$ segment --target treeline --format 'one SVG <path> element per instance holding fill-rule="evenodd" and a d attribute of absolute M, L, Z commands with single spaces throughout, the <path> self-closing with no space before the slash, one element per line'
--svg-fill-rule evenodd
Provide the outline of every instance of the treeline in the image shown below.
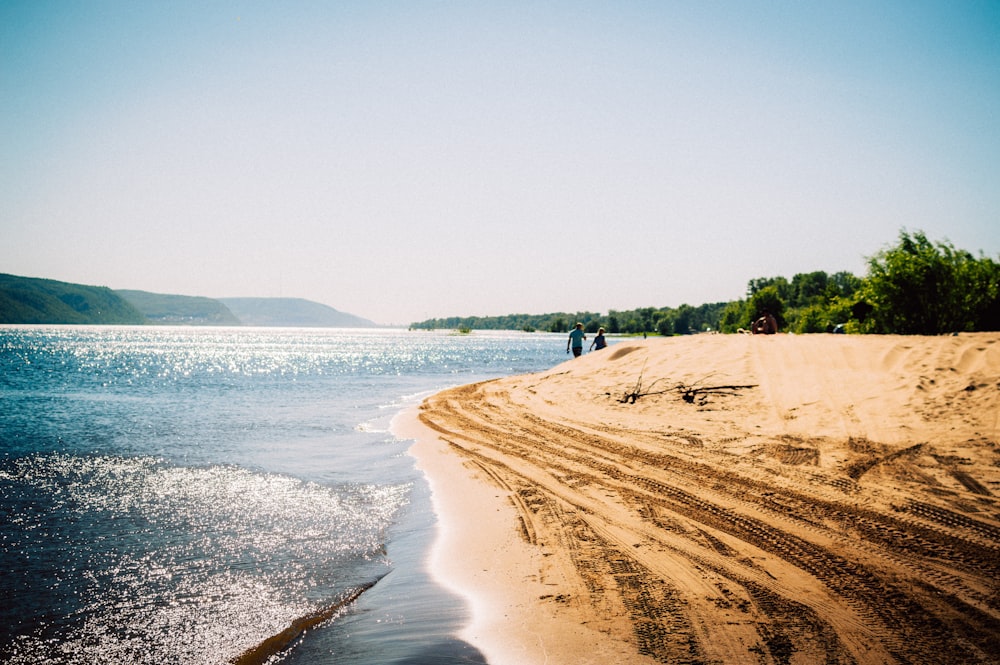
<path fill-rule="evenodd" d="M 520 330 L 528 332 L 544 331 L 549 332 L 568 332 L 578 322 L 583 323 L 586 332 L 594 333 L 602 326 L 610 334 L 630 334 L 657 333 L 665 335 L 690 333 L 716 329 L 722 312 L 729 303 L 722 302 L 694 307 L 685 304 L 677 308 L 641 308 L 633 310 L 611 310 L 606 316 L 592 312 L 567 313 L 563 312 L 535 315 L 523 314 L 483 317 L 455 317 L 432 319 L 412 324 L 410 328 L 421 329 L 490 330 Z"/>
<path fill-rule="evenodd" d="M 880 251 L 868 259 L 868 274 L 862 278 L 845 271 L 829 274 L 823 271 L 795 274 L 790 281 L 784 277 L 755 278 L 748 282 L 746 298 L 730 302 L 678 307 L 644 308 L 626 311 L 611 310 L 606 316 L 590 312 L 433 319 L 411 325 L 423 329 L 493 329 L 566 332 L 579 321 L 590 334 L 603 326 L 611 334 L 656 333 L 666 335 L 710 331 L 733 332 L 748 330 L 765 309 L 775 316 L 782 331 L 798 333 L 832 332 L 898 334 L 931 334 L 1000 330 L 1000 263 L 986 256 L 975 256 L 944 241 L 932 242 L 921 232 L 910 233 L 903 230 L 896 244 Z"/>
<path fill-rule="evenodd" d="M 545 331 L 554 332 L 569 332 L 567 320 L 572 320 L 574 325 L 579 321 L 596 331 L 602 320 L 601 314 L 589 312 L 567 313 L 562 312 L 545 314 L 515 314 L 481 317 L 476 316 L 437 318 L 411 324 L 410 328 L 431 330 L 438 329 L 471 330 L 521 330 L 527 332 Z"/>

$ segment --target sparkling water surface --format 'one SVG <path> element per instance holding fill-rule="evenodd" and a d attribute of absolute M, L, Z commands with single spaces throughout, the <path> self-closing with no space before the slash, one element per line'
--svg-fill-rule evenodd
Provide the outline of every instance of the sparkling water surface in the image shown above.
<path fill-rule="evenodd" d="M 422 566 L 435 524 L 427 487 L 406 451 L 411 442 L 398 440 L 387 431 L 392 417 L 424 396 L 451 385 L 545 369 L 565 360 L 563 335 L 512 333 L 449 334 L 400 330 L 0 326 L 0 567 L 0 661 L 12 663 L 224 663 L 289 627 L 292 621 L 331 606 L 351 591 L 376 583 L 357 600 L 297 640 L 279 659 L 287 663 L 483 663 L 479 653 L 452 637 L 464 618 L 462 604 L 430 581 Z"/>

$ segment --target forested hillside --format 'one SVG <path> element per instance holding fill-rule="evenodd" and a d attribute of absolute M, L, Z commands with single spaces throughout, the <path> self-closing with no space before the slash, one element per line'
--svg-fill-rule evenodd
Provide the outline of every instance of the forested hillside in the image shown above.
<path fill-rule="evenodd" d="M 249 298 L 215 299 L 206 297 L 160 294 L 134 290 L 112 290 L 106 287 L 92 286 L 4 274 L 0 274 L 0 324 L 31 324 L 174 325 L 255 326 L 376 327 L 373 322 L 316 302 L 294 298 Z"/>
<path fill-rule="evenodd" d="M 135 290 L 118 290 L 117 293 L 128 301 L 144 315 L 149 323 L 161 325 L 213 325 L 226 326 L 241 325 L 241 321 L 222 303 L 215 299 L 205 297 L 161 294 Z"/>
<path fill-rule="evenodd" d="M 218 300 L 227 307 L 244 325 L 257 326 L 340 327 L 377 327 L 373 322 L 348 313 L 342 312 L 323 304 L 297 298 L 222 298 Z"/>
<path fill-rule="evenodd" d="M 132 305 L 109 288 L 68 283 L 52 280 L 23 277 L 0 273 L 0 323 L 39 324 L 142 324 L 146 322 L 145 317 Z"/>

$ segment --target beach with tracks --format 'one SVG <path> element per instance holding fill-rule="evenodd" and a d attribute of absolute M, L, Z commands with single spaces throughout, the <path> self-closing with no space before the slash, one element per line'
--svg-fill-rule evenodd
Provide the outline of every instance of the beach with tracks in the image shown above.
<path fill-rule="evenodd" d="M 471 617 L 461 636 L 480 649 L 491 663 L 990 663 L 1000 655 L 1000 333 L 978 333 L 936 337 L 830 335 L 712 335 L 626 340 L 539 373 L 456 387 L 430 397 L 396 424 L 397 432 L 415 439 L 411 452 L 430 480 L 440 530 L 429 566 L 438 579 L 466 599 Z"/>

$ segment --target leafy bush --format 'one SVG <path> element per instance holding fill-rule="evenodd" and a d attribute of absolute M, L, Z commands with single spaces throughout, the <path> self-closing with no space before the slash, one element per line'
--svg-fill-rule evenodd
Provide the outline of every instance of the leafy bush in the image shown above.
<path fill-rule="evenodd" d="M 726 333 L 734 333 L 741 329 L 749 329 L 752 315 L 749 308 L 749 304 L 744 300 L 732 301 L 726 305 L 720 317 L 719 326 L 720 331 Z"/>
<path fill-rule="evenodd" d="M 936 334 L 987 329 L 996 323 L 989 320 L 996 308 L 1000 292 L 1000 265 L 988 258 L 975 259 L 969 252 L 955 249 L 948 241 L 931 243 L 921 231 L 912 234 L 902 231 L 898 244 L 879 252 L 869 259 L 869 274 L 862 289 L 865 301 L 872 306 L 872 332 L 906 334 Z"/>

